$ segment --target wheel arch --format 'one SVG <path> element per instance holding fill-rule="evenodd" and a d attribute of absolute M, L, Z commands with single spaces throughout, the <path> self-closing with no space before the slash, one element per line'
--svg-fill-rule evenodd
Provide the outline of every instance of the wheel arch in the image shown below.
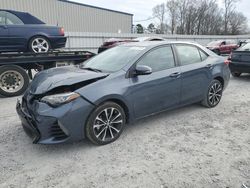
<path fill-rule="evenodd" d="M 222 85 L 223 89 L 224 87 L 224 80 L 221 76 L 217 76 L 213 79 L 220 81 Z"/>
<path fill-rule="evenodd" d="M 51 42 L 49 38 L 46 34 L 37 34 L 30 36 L 27 43 L 27 50 L 31 50 L 29 49 L 30 47 L 31 40 L 37 37 L 42 37 L 48 40 L 50 48 L 51 48 Z"/>
<path fill-rule="evenodd" d="M 131 110 L 125 101 L 119 97 L 106 97 L 102 100 L 99 100 L 96 104 L 95 102 L 96 106 L 99 106 L 107 102 L 113 102 L 121 106 L 123 109 L 125 113 L 126 117 L 126 123 L 127 123 L 131 122 L 131 118 L 132 118 L 131 114 Z"/>

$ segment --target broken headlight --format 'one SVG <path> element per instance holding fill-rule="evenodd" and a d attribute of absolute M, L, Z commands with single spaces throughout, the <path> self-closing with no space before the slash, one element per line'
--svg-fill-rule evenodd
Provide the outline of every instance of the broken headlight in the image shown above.
<path fill-rule="evenodd" d="M 46 103 L 53 107 L 57 107 L 63 104 L 69 103 L 70 102 L 76 99 L 81 96 L 77 93 L 72 92 L 68 93 L 58 94 L 46 96 L 41 99 L 41 103 L 42 102 Z"/>

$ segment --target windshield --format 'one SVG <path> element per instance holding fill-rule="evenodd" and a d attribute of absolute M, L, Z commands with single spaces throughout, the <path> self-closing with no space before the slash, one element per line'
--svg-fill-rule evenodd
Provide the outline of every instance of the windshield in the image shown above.
<path fill-rule="evenodd" d="M 242 46 L 243 47 L 238 48 L 238 50 L 249 51 L 250 51 L 250 43 L 248 43 Z"/>
<path fill-rule="evenodd" d="M 111 72 L 109 73 L 115 72 L 120 70 L 124 67 L 134 58 L 143 50 L 146 48 L 142 47 L 133 47 L 123 46 L 119 46 L 108 50 L 92 58 L 83 65 L 83 68 L 89 68 L 99 70 L 102 72 Z"/>
<path fill-rule="evenodd" d="M 218 46 L 223 42 L 219 41 L 215 41 L 208 43 L 207 46 Z"/>

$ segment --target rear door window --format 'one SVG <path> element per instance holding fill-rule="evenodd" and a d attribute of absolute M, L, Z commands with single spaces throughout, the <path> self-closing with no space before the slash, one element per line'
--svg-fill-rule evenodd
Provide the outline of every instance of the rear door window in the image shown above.
<path fill-rule="evenodd" d="M 176 48 L 179 60 L 181 65 L 184 66 L 182 65 L 187 65 L 196 63 L 200 63 L 202 60 L 201 56 L 199 51 L 200 51 L 197 47 L 190 45 L 176 45 Z"/>

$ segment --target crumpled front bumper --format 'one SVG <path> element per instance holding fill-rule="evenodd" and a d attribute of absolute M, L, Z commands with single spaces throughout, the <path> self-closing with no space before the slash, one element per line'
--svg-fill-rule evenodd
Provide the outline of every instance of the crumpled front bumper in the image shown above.
<path fill-rule="evenodd" d="M 27 135 L 30 136 L 33 142 L 33 143 L 37 143 L 40 138 L 40 133 L 34 121 L 33 121 L 31 116 L 22 109 L 20 101 L 18 101 L 16 106 L 16 110 L 22 123 L 23 128 Z"/>
<path fill-rule="evenodd" d="M 61 106 L 56 108 L 51 107 L 34 99 L 32 103 L 23 97 L 22 102 L 18 101 L 16 107 L 17 112 L 22 123 L 22 125 L 25 131 L 31 138 L 33 143 L 46 144 L 56 144 L 68 142 L 72 142 L 81 140 L 85 138 L 85 125 L 87 121 L 89 115 L 94 108 L 94 106 L 82 98 L 79 98 L 72 102 Z"/>

